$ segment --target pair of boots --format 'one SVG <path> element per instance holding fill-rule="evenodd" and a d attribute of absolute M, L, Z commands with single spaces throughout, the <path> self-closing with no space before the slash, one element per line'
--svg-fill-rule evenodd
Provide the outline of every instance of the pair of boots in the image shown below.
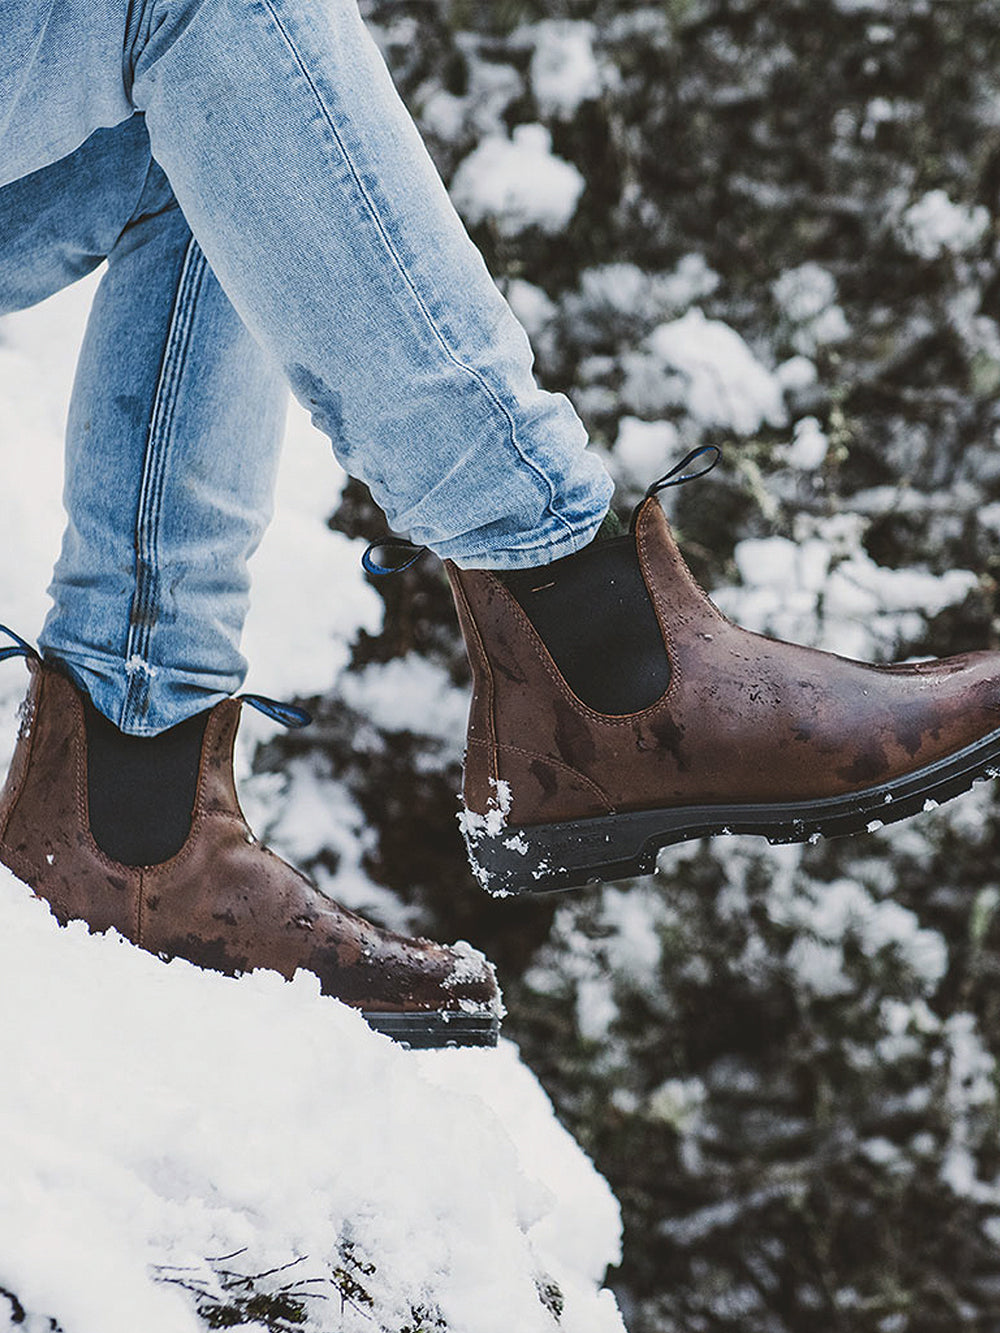
<path fill-rule="evenodd" d="M 486 888 L 499 894 L 560 888 L 651 871 L 660 846 L 725 831 L 765 834 L 771 841 L 798 841 L 894 821 L 965 790 L 1000 764 L 1000 654 L 982 652 L 906 666 L 875 667 L 751 634 L 726 619 L 693 582 L 652 490 L 626 532 L 543 568 L 505 575 L 447 567 L 475 679 L 465 762 L 463 827 L 474 872 Z M 330 900 L 253 837 L 239 809 L 231 757 L 242 702 L 230 699 L 165 736 L 160 753 L 166 829 L 121 828 L 120 802 L 150 778 L 149 771 L 123 772 L 121 739 L 55 663 L 43 662 L 22 645 L 32 674 L 20 735 L 0 804 L 0 859 L 48 902 L 59 920 L 82 919 L 94 930 L 114 929 L 149 951 L 233 974 L 262 966 L 290 976 L 300 967 L 314 972 L 326 993 L 360 1010 L 372 1027 L 413 1046 L 496 1043 L 501 1007 L 492 968 L 475 950 L 404 938 L 373 926 Z"/>

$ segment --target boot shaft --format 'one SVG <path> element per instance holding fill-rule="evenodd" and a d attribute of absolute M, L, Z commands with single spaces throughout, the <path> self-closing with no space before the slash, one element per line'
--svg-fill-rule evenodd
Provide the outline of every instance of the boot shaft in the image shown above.
<path fill-rule="evenodd" d="M 114 928 L 133 941 L 138 939 L 142 866 L 125 864 L 99 845 L 91 825 L 91 772 L 86 711 L 88 702 L 60 669 L 29 658 L 30 686 L 21 710 L 21 723 L 13 760 L 0 799 L 0 848 L 5 862 L 49 901 L 59 921 L 85 918 L 94 930 Z M 174 850 L 179 853 L 199 813 L 218 812 L 243 822 L 232 776 L 232 756 L 240 709 L 238 701 L 228 700 L 212 709 L 205 721 L 197 758 L 193 804 L 185 836 Z"/>

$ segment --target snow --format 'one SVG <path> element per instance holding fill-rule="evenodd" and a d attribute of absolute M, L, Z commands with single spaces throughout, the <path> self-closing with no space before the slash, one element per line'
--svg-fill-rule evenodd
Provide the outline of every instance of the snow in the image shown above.
<path fill-rule="evenodd" d="M 376 1267 L 369 1284 L 376 1318 L 395 1328 L 406 1322 L 412 1304 L 429 1304 L 462 1333 L 551 1333 L 553 1322 L 539 1301 L 535 1278 L 554 1280 L 566 1298 L 562 1327 L 587 1333 L 621 1329 L 611 1296 L 597 1290 L 605 1265 L 617 1255 L 620 1224 L 611 1192 L 558 1124 L 541 1089 L 508 1043 L 498 1051 L 409 1053 L 376 1034 L 353 1012 L 320 996 L 315 978 L 301 973 L 291 984 L 268 972 L 231 979 L 176 961 L 167 965 L 113 936 L 90 936 L 81 924 L 61 930 L 43 905 L 3 870 L 0 877 L 0 1001 L 10 1020 L 0 1030 L 0 1062 L 11 1073 L 0 1109 L 0 1282 L 34 1312 L 57 1318 L 68 1333 L 179 1333 L 200 1327 L 186 1293 L 161 1281 L 172 1270 L 212 1287 L 212 1256 L 239 1254 L 228 1266 L 253 1275 L 298 1260 L 292 1274 L 333 1299 L 309 1303 L 315 1331 L 370 1329 L 371 1314 L 342 1308 L 331 1279 L 346 1243 Z"/>
<path fill-rule="evenodd" d="M 553 154 L 549 129 L 540 124 L 525 124 L 515 127 L 511 140 L 500 134 L 487 135 L 459 165 L 451 185 L 452 200 L 467 222 L 474 225 L 491 219 L 502 235 L 513 236 L 534 225 L 546 233 L 556 233 L 564 229 L 572 217 L 585 184 L 583 176 L 576 167 Z"/>
<path fill-rule="evenodd" d="M 941 1168 L 941 1179 L 958 1194 L 994 1206 L 1000 1203 L 1000 1184 L 995 1180 L 988 1183 L 982 1181 L 973 1150 L 972 1120 L 978 1113 L 988 1118 L 995 1100 L 997 1075 L 996 1062 L 984 1045 L 973 1014 L 961 1012 L 950 1016 L 944 1025 L 945 1045 L 935 1052 L 937 1064 L 946 1064 L 949 1143 Z"/>
<path fill-rule="evenodd" d="M 490 873 L 477 857 L 477 849 L 484 838 L 496 839 L 503 834 L 507 826 L 507 819 L 512 803 L 512 793 L 508 781 L 489 778 L 493 791 L 488 799 L 485 813 L 474 812 L 463 804 L 457 815 L 458 824 L 466 844 L 472 872 L 482 887 L 499 896 L 505 896 L 505 891 L 496 889 L 490 882 Z M 542 873 L 545 867 L 543 862 L 536 869 L 535 874 Z M 523 855 L 527 851 L 518 847 L 518 851 Z"/>
<path fill-rule="evenodd" d="M 770 908 L 772 918 L 796 928 L 797 932 L 786 959 L 801 984 L 819 996 L 830 997 L 853 992 L 857 986 L 845 960 L 852 939 L 869 958 L 889 952 L 908 972 L 924 994 L 932 994 L 947 970 L 948 959 L 946 942 L 937 931 L 921 927 L 917 915 L 890 899 L 878 901 L 862 883 L 842 878 L 833 883 L 804 886 L 797 893 L 779 892 L 772 894 Z"/>
<path fill-rule="evenodd" d="M 980 584 L 975 572 L 953 568 L 939 575 L 916 568 L 897 569 L 880 566 L 862 548 L 865 520 L 858 514 L 844 514 L 816 520 L 802 517 L 795 542 L 780 536 L 739 541 L 733 555 L 743 586 L 714 588 L 711 599 L 728 615 L 748 629 L 835 652 L 863 661 L 897 656 L 901 646 L 921 635 L 928 619 L 962 600 Z M 825 440 L 817 426 L 812 448 L 825 450 Z M 789 452 L 798 448 L 798 437 Z"/>
<path fill-rule="evenodd" d="M 772 295 L 785 318 L 795 328 L 790 338 L 799 355 L 811 356 L 818 348 L 844 341 L 851 332 L 843 311 L 836 301 L 836 282 L 834 276 L 820 265 L 810 261 L 793 269 L 787 270 L 772 284 Z"/>
<path fill-rule="evenodd" d="M 620 419 L 613 454 L 613 461 L 623 479 L 634 486 L 644 488 L 665 472 L 676 454 L 680 437 L 677 428 L 669 421 L 646 422 L 627 414 Z"/>
<path fill-rule="evenodd" d="M 470 43 L 466 43 L 470 58 L 467 63 L 468 89 L 464 97 L 455 97 L 441 89 L 426 104 L 422 117 L 423 126 L 447 141 L 458 140 L 463 129 L 478 139 L 485 135 L 506 133 L 505 114 L 510 104 L 524 95 L 525 87 L 523 77 L 512 65 L 499 61 L 476 59 Z"/>
<path fill-rule="evenodd" d="M 467 692 L 456 687 L 441 667 L 415 653 L 384 663 L 372 663 L 359 672 L 343 675 L 339 683 L 338 692 L 345 702 L 377 726 L 389 732 L 408 731 L 437 739 L 456 759 L 462 755 L 469 704 Z"/>
<path fill-rule="evenodd" d="M 797 354 L 778 366 L 775 375 L 785 392 L 801 392 L 810 388 L 817 383 L 818 373 L 814 362 L 804 355 Z"/>
<path fill-rule="evenodd" d="M 594 51 L 595 26 L 590 22 L 553 19 L 541 22 L 524 31 L 524 36 L 534 44 L 529 73 L 531 88 L 542 116 L 570 120 L 583 101 L 599 97 L 602 86 L 601 72 Z"/>
<path fill-rule="evenodd" d="M 613 318 L 626 332 L 627 343 L 631 342 L 635 321 L 654 324 L 685 311 L 695 302 L 711 296 L 719 286 L 720 278 L 699 253 L 689 253 L 681 258 L 672 271 L 651 274 L 631 263 L 620 261 L 587 268 L 580 274 L 578 296 L 570 298 L 568 307 L 578 336 L 585 331 L 588 323 L 593 320 L 605 322 Z"/>
<path fill-rule="evenodd" d="M 355 1012 L 322 996 L 308 973 L 289 983 L 267 972 L 231 979 L 176 961 L 166 964 L 112 935 L 91 936 L 80 923 L 60 930 L 44 905 L 0 867 L 0 1060 L 8 1075 L 0 1108 L 0 1283 L 27 1308 L 29 1329 L 56 1319 L 66 1333 L 184 1333 L 205 1328 L 196 1305 L 226 1299 L 224 1269 L 249 1276 L 282 1269 L 255 1284 L 262 1293 L 304 1282 L 312 1332 L 353 1333 L 414 1323 L 413 1307 L 423 1306 L 455 1333 L 551 1333 L 556 1326 L 538 1291 L 554 1283 L 565 1301 L 560 1327 L 568 1333 L 610 1333 L 623 1329 L 612 1295 L 599 1286 L 620 1251 L 619 1207 L 585 1155 L 558 1123 L 546 1096 L 508 1042 L 495 1051 L 408 1052 L 371 1031 Z M 254 561 L 255 599 L 245 642 L 253 688 L 279 697 L 331 688 L 360 626 L 378 631 L 382 604 L 361 576 L 357 544 L 325 527 L 344 480 L 325 442 L 293 407 L 279 485 L 278 517 Z M 7 483 L 0 491 L 0 529 L 17 559 L 0 568 L 0 617 L 33 638 L 46 612 L 45 590 L 60 534 L 61 434 L 74 359 L 94 284 L 91 280 L 0 325 L 0 424 Z M 265 822 L 273 818 L 288 850 L 315 849 L 317 839 L 339 851 L 336 895 L 378 905 L 383 919 L 406 928 L 406 910 L 387 891 L 371 884 L 360 865 L 370 835 L 350 792 L 298 760 L 278 779 L 269 773 L 243 787 L 247 805 Z M 441 673 L 423 663 L 420 719 L 445 740 L 459 727 L 458 695 Z M 0 669 L 0 764 L 10 755 L 26 673 L 16 660 Z M 354 702 L 392 721 L 394 678 L 374 668 L 354 682 Z M 240 768 L 246 771 L 256 738 L 274 733 L 274 724 L 250 712 L 241 730 Z M 361 1284 L 372 1304 L 342 1302 L 338 1268 Z"/>
<path fill-rule="evenodd" d="M 786 419 L 781 386 L 773 373 L 758 360 L 738 333 L 723 322 L 708 318 L 695 306 L 679 319 L 662 324 L 650 335 L 647 343 L 649 350 L 665 372 L 675 371 L 685 382 L 683 400 L 686 411 L 700 425 L 726 428 L 749 436 L 766 424 L 781 426 Z"/>
<path fill-rule="evenodd" d="M 556 306 L 541 288 L 522 279 L 513 279 L 507 284 L 505 294 L 508 302 L 516 317 L 525 329 L 533 343 L 542 335 L 556 314 Z"/>
<path fill-rule="evenodd" d="M 809 262 L 783 273 L 771 286 L 774 298 L 786 317 L 796 323 L 805 323 L 817 317 L 834 302 L 836 295 L 836 283 L 833 275 L 817 263 Z"/>
<path fill-rule="evenodd" d="M 697 1122 L 701 1111 L 707 1099 L 707 1092 L 701 1080 L 696 1078 L 684 1079 L 673 1078 L 667 1080 L 654 1090 L 649 1099 L 648 1110 L 650 1115 L 669 1124 L 679 1133 L 689 1132 Z"/>
<path fill-rule="evenodd" d="M 796 422 L 793 429 L 793 442 L 785 449 L 785 459 L 790 466 L 805 471 L 813 471 L 821 466 L 828 452 L 829 440 L 815 417 L 805 417 Z"/>
<path fill-rule="evenodd" d="M 657 285 L 658 292 L 664 302 L 680 311 L 684 311 L 697 301 L 703 300 L 717 291 L 721 281 L 720 277 L 707 263 L 703 255 L 694 251 L 682 257 L 673 272 L 659 278 Z"/>
<path fill-rule="evenodd" d="M 616 993 L 623 978 L 630 985 L 640 985 L 651 995 L 656 992 L 663 953 L 662 932 L 672 913 L 652 880 L 621 887 L 606 885 L 595 891 L 598 895 L 592 930 L 582 931 L 571 902 L 558 909 L 551 936 L 553 957 L 558 958 L 558 974 L 573 979 L 576 1024 L 583 1039 L 604 1043 L 620 1016 Z M 527 976 L 528 985 L 542 993 L 552 990 L 552 976 L 543 957 Z"/>
<path fill-rule="evenodd" d="M 924 260 L 932 261 L 947 253 L 961 255 L 975 248 L 983 238 L 990 225 L 989 211 L 982 205 L 969 206 L 952 201 L 944 190 L 936 189 L 926 193 L 905 211 L 902 221 L 902 237 L 907 249 Z"/>

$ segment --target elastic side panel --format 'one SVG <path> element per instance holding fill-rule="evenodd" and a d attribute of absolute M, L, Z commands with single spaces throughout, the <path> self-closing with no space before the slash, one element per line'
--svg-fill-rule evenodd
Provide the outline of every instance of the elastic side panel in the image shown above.
<path fill-rule="evenodd" d="M 131 867 L 159 865 L 180 851 L 189 834 L 195 800 L 202 744 L 209 713 L 202 713 L 152 738 L 137 738 L 122 733 L 84 698 L 87 741 L 88 796 L 91 834 L 100 849 L 115 861 Z"/>
<path fill-rule="evenodd" d="M 620 715 L 637 712 L 651 705 L 664 694 L 670 679 L 670 665 L 659 624 L 642 573 L 632 535 L 595 542 L 580 552 L 538 569 L 503 573 L 503 581 L 530 619 L 573 693 L 588 707 L 605 714 Z"/>

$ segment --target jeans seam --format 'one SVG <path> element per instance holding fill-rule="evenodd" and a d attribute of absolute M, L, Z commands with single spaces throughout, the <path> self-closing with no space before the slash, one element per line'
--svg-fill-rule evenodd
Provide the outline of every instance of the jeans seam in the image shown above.
<path fill-rule="evenodd" d="M 452 347 L 417 287 L 416 283 L 399 253 L 373 199 L 365 185 L 345 142 L 323 97 L 293 39 L 270 0 L 259 0 L 263 7 L 267 10 L 313 95 L 346 166 L 389 255 L 395 265 L 419 311 L 445 354 L 455 367 L 472 378 L 506 421 L 508 438 L 517 456 L 536 476 L 548 493 L 546 508 L 549 514 L 569 531 L 574 531 L 571 523 L 554 507 L 555 489 L 551 479 L 544 470 L 526 454 L 518 439 L 514 418 L 500 396 L 480 371 L 463 361 Z"/>
<path fill-rule="evenodd" d="M 149 658 L 158 589 L 158 545 L 170 439 L 177 398 L 189 348 L 196 304 L 208 263 L 193 236 L 187 245 L 166 338 L 150 419 L 134 531 L 136 577 L 125 651 L 126 693 L 122 708 L 120 725 L 124 729 L 134 726 L 147 710 L 150 683 Z"/>

